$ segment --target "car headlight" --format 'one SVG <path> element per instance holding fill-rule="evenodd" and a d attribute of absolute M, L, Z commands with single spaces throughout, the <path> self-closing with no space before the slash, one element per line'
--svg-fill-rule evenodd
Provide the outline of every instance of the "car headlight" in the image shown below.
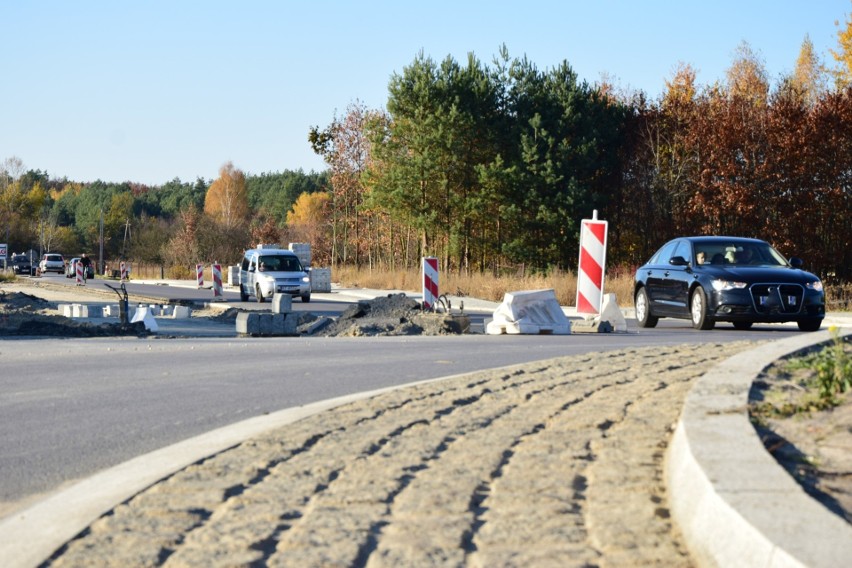
<path fill-rule="evenodd" d="M 722 280 L 714 280 L 712 283 L 713 288 L 717 291 L 729 290 L 734 289 L 741 289 L 745 288 L 749 285 L 745 282 L 741 282 Z"/>
<path fill-rule="evenodd" d="M 309 283 L 310 282 L 310 278 L 309 276 L 306 276 L 302 277 L 301 281 L 305 283 Z"/>
<path fill-rule="evenodd" d="M 817 281 L 806 283 L 806 287 L 811 290 L 819 291 L 823 291 L 823 285 L 821 281 L 817 279 Z"/>

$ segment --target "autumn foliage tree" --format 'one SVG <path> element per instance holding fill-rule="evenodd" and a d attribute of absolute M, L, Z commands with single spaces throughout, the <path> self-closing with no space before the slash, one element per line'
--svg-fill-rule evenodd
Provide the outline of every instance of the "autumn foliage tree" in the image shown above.
<path fill-rule="evenodd" d="M 310 243 L 312 247 L 312 256 L 316 263 L 328 263 L 331 257 L 330 240 L 330 229 L 329 225 L 331 196 L 327 193 L 303 193 L 297 200 L 292 209 L 287 216 L 287 234 L 292 242 L 303 242 Z"/>
<path fill-rule="evenodd" d="M 231 229 L 242 226 L 247 220 L 249 213 L 245 176 L 243 172 L 235 168 L 232 163 L 228 162 L 219 170 L 219 177 L 210 186 L 205 197 L 204 208 L 204 213 L 210 216 L 219 224 L 227 229 Z"/>

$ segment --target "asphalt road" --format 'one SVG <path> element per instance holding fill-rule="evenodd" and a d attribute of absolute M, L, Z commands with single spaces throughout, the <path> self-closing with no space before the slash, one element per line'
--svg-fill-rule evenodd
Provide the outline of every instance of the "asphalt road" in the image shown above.
<path fill-rule="evenodd" d="M 663 322 L 657 329 L 636 331 L 633 321 L 630 333 L 557 336 L 495 336 L 335 338 L 199 339 L 59 339 L 10 340 L 0 343 L 0 357 L 3 361 L 0 379 L 0 517 L 66 484 L 145 453 L 254 416 L 333 397 L 425 379 L 581 353 L 644 346 L 777 339 L 799 333 L 795 326 L 757 326 L 747 333 L 721 326 L 713 332 L 695 332 L 687 322 Z M 139 295 L 152 293 L 151 288 L 180 295 L 192 294 L 192 289 L 166 291 L 166 287 L 133 285 Z M 339 311 L 347 304 L 328 301 L 329 309 Z M 324 302 L 307 303 L 304 308 L 319 308 Z"/>

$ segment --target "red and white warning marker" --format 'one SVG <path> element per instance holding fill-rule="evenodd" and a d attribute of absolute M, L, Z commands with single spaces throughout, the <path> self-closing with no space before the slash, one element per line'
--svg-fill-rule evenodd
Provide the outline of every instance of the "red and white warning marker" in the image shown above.
<path fill-rule="evenodd" d="M 219 300 L 223 299 L 223 289 L 221 268 L 221 264 L 213 264 L 212 267 L 213 289 L 214 293 L 214 299 Z"/>
<path fill-rule="evenodd" d="M 203 274 L 204 264 L 196 264 L 197 289 L 203 288 L 204 284 L 204 278 Z"/>
<path fill-rule="evenodd" d="M 439 295 L 438 259 L 435 257 L 423 257 L 422 262 L 423 290 L 423 310 L 431 310 L 435 305 Z"/>
<path fill-rule="evenodd" d="M 580 254 L 578 266 L 577 296 L 576 303 L 577 313 L 582 314 L 596 315 L 600 314 L 603 295 L 604 272 L 606 253 L 607 230 L 608 226 L 607 221 L 601 221 L 597 219 L 597 210 L 593 210 L 593 219 L 585 219 L 581 221 L 580 242 Z"/>

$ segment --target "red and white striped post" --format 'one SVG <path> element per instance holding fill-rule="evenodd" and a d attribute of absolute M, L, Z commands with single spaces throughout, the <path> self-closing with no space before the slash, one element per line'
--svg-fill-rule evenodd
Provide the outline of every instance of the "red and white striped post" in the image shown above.
<path fill-rule="evenodd" d="M 203 286 L 204 279 L 203 274 L 203 264 L 196 264 L 197 287 L 200 290 Z"/>
<path fill-rule="evenodd" d="M 577 313 L 582 314 L 596 315 L 600 314 L 603 297 L 604 271 L 606 254 L 607 221 L 598 221 L 597 216 L 597 210 L 593 210 L 593 219 L 585 219 L 581 221 L 580 242 L 580 253 L 578 267 L 577 298 L 576 303 Z"/>
<path fill-rule="evenodd" d="M 438 259 L 435 257 L 423 257 L 422 262 L 423 290 L 423 310 L 429 310 L 433 309 L 438 299 L 439 293 Z"/>
<path fill-rule="evenodd" d="M 212 275 L 213 283 L 214 299 L 219 300 L 223 299 L 223 289 L 221 269 L 221 264 L 212 264 Z"/>
<path fill-rule="evenodd" d="M 74 263 L 75 273 L 75 281 L 76 285 L 80 286 L 85 284 L 84 281 L 84 275 L 83 271 L 84 269 L 82 262 L 78 261 Z"/>
<path fill-rule="evenodd" d="M 120 281 L 124 282 L 129 280 L 129 272 L 128 268 L 129 268 L 127 263 L 121 260 L 120 265 Z"/>

